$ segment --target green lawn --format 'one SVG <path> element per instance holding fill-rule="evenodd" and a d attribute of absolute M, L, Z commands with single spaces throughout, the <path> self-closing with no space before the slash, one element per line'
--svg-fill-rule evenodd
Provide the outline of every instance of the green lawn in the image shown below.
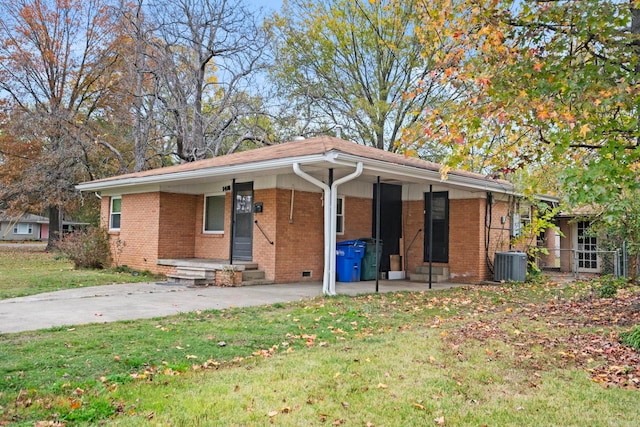
<path fill-rule="evenodd" d="M 154 279 L 148 275 L 142 274 L 134 275 L 130 272 L 117 272 L 113 270 L 74 270 L 72 263 L 60 257 L 59 253 L 47 253 L 41 245 L 29 248 L 17 247 L 0 247 L 0 299 L 17 297 L 64 289 L 92 286 L 114 283 L 121 283 L 149 281 Z"/>
<path fill-rule="evenodd" d="M 341 425 L 374 426 L 447 425 L 451 426 L 636 425 L 640 382 L 640 359 L 637 351 L 618 344 L 617 334 L 640 322 L 640 291 L 636 288 L 621 289 L 615 298 L 600 299 L 590 284 L 559 285 L 547 283 L 463 288 L 442 291 L 319 298 L 303 302 L 251 308 L 204 311 L 157 319 L 60 328 L 36 332 L 0 335 L 0 425 L 81 425 L 164 426 Z"/>

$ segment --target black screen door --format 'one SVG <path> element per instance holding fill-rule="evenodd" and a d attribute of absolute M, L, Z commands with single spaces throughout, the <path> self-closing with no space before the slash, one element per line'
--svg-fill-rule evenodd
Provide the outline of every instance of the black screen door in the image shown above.
<path fill-rule="evenodd" d="M 236 183 L 234 188 L 233 223 L 233 259 L 252 261 L 253 220 L 253 182 L 246 183 Z"/>
<path fill-rule="evenodd" d="M 449 205 L 448 192 L 432 192 L 433 206 L 430 203 L 430 193 L 424 193 L 425 201 L 424 250 L 424 262 L 429 261 L 429 226 L 431 219 L 431 213 L 433 218 L 433 237 L 432 241 L 433 249 L 433 253 L 432 262 L 448 263 L 449 229 Z"/>
<path fill-rule="evenodd" d="M 380 183 L 380 217 L 381 227 L 380 231 L 382 244 L 382 250 L 380 262 L 380 271 L 390 271 L 390 255 L 398 254 L 402 256 L 405 254 L 400 254 L 399 240 L 402 236 L 402 186 L 390 184 Z M 373 185 L 373 207 L 372 236 L 376 238 L 376 226 L 377 184 Z"/>

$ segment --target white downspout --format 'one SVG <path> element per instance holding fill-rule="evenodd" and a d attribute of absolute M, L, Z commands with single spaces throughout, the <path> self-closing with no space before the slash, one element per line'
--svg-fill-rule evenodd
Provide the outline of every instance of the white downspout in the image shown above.
<path fill-rule="evenodd" d="M 331 197 L 331 189 L 328 185 L 303 171 L 301 169 L 298 163 L 293 163 L 293 169 L 296 174 L 297 175 L 311 183 L 323 189 L 324 193 L 324 246 L 325 244 L 324 258 L 323 294 L 329 294 L 330 279 L 330 267 L 331 247 L 330 243 L 331 239 L 329 234 L 330 230 L 331 207 L 330 203 Z"/>
<path fill-rule="evenodd" d="M 324 257 L 323 294 L 330 295 L 335 295 L 336 271 L 336 238 L 337 218 L 335 214 L 337 207 L 337 189 L 339 185 L 354 179 L 361 175 L 363 168 L 363 162 L 357 162 L 355 171 L 349 175 L 341 178 L 332 183 L 331 187 L 321 181 L 301 170 L 299 163 L 293 163 L 293 171 L 299 176 L 324 190 L 324 238 L 325 246 Z"/>
<path fill-rule="evenodd" d="M 329 257 L 330 268 L 329 285 L 329 295 L 335 295 L 336 273 L 336 240 L 337 218 L 336 214 L 337 210 L 337 189 L 339 185 L 352 180 L 361 175 L 363 168 L 363 162 L 356 162 L 356 170 L 352 173 L 337 180 L 332 183 L 330 194 L 331 200 L 330 232 Z"/>

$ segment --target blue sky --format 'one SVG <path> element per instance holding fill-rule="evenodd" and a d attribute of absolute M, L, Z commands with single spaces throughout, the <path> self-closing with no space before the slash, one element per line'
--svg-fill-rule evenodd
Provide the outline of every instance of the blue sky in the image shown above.
<path fill-rule="evenodd" d="M 282 4 L 282 0 L 246 0 L 247 4 L 256 6 L 257 8 L 260 7 L 264 8 L 266 12 L 275 11 L 279 10 Z"/>

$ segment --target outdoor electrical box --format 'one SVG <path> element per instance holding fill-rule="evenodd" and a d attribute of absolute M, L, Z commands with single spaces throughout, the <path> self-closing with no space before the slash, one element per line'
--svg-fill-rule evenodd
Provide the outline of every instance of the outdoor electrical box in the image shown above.
<path fill-rule="evenodd" d="M 262 213 L 263 211 L 263 203 L 261 202 L 259 202 L 254 204 L 254 213 Z"/>

